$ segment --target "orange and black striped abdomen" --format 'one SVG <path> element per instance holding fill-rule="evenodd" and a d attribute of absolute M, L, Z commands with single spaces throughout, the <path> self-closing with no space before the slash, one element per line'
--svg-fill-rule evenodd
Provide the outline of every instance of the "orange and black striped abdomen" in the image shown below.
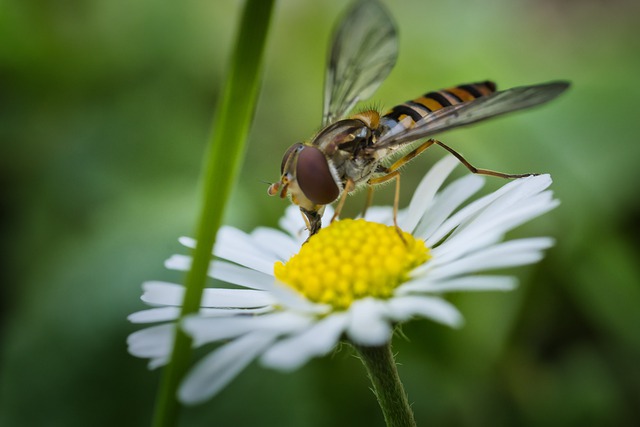
<path fill-rule="evenodd" d="M 397 122 L 404 122 L 405 126 L 412 127 L 413 124 L 434 111 L 453 105 L 471 101 L 477 98 L 488 95 L 496 91 L 496 84 L 490 81 L 462 85 L 441 90 L 427 93 L 418 98 L 396 106 L 383 116 L 384 118 L 391 119 Z"/>

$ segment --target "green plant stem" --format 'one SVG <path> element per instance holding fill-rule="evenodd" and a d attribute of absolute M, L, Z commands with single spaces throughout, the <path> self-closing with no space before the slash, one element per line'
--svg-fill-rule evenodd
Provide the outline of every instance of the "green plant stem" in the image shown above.
<path fill-rule="evenodd" d="M 381 408 L 388 427 L 415 427 L 416 425 L 412 411 L 408 402 L 408 398 L 400 380 L 391 348 L 390 342 L 385 345 L 378 347 L 373 347 L 355 346 L 366 369 L 374 388 L 374 392 Z"/>
<path fill-rule="evenodd" d="M 248 134 L 259 92 L 261 67 L 265 43 L 273 7 L 274 0 L 246 0 L 223 92 L 218 104 L 211 138 L 204 164 L 202 205 L 196 228 L 197 245 L 193 253 L 193 264 L 185 279 L 186 290 L 182 307 L 181 317 L 196 312 L 199 308 L 217 231 L 221 224 L 225 206 L 241 165 L 245 149 L 245 141 Z M 176 394 L 180 381 L 188 369 L 191 356 L 191 339 L 177 327 L 170 363 L 164 370 L 156 402 L 153 427 L 167 427 L 176 425 L 180 407 Z"/>

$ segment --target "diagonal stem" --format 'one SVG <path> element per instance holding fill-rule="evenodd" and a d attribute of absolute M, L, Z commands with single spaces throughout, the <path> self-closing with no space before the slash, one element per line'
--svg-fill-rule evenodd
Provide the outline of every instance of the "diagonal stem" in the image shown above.
<path fill-rule="evenodd" d="M 221 224 L 225 206 L 239 171 L 245 149 L 245 143 L 251 123 L 259 91 L 262 59 L 274 0 L 246 0 L 244 7 L 222 95 L 219 101 L 203 170 L 202 205 L 196 228 L 197 245 L 193 253 L 193 264 L 185 279 L 186 290 L 182 307 L 181 317 L 195 312 L 199 309 L 202 293 L 206 280 L 216 234 Z M 192 340 L 177 327 L 171 358 L 163 373 L 157 397 L 153 423 L 153 427 L 169 427 L 177 424 L 180 406 L 176 394 L 180 381 L 189 367 Z"/>

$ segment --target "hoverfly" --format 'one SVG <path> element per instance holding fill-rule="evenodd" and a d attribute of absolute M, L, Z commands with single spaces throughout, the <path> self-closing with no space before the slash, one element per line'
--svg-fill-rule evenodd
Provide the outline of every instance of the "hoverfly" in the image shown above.
<path fill-rule="evenodd" d="M 357 102 L 369 98 L 391 71 L 397 57 L 397 34 L 395 26 L 387 11 L 375 0 L 360 0 L 350 9 L 334 32 L 326 74 L 322 128 L 310 141 L 294 144 L 284 154 L 281 165 L 281 179 L 269 186 L 268 194 L 283 197 L 289 194 L 293 203 L 299 206 L 305 220 L 310 237 L 321 229 L 321 219 L 326 205 L 339 200 L 332 221 L 339 215 L 347 194 L 366 184 L 369 189 L 368 205 L 371 200 L 373 185 L 396 179 L 396 193 L 394 205 L 394 223 L 398 206 L 399 168 L 433 144 L 438 145 L 450 152 L 473 173 L 509 178 L 519 178 L 533 174 L 507 174 L 474 167 L 458 153 L 440 141 L 428 139 L 389 166 L 382 164 L 399 149 L 442 131 L 477 122 L 495 116 L 545 103 L 556 97 L 569 87 L 569 82 L 558 81 L 497 91 L 494 83 L 490 81 L 462 85 L 428 93 L 393 108 L 383 115 L 373 109 L 346 116 Z"/>

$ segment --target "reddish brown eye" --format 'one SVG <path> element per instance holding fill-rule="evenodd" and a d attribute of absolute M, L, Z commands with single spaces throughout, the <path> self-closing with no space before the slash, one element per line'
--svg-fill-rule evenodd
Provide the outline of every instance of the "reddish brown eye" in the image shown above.
<path fill-rule="evenodd" d="M 339 196 L 339 189 L 334 180 L 325 157 L 321 151 L 316 147 L 306 146 L 300 151 L 297 162 L 296 177 L 300 188 L 306 197 L 314 203 L 324 205 L 332 202 Z"/>
<path fill-rule="evenodd" d="M 285 166 L 286 166 L 287 162 L 292 154 L 293 153 L 300 148 L 303 144 L 299 143 L 295 143 L 287 149 L 282 159 L 281 166 L 281 176 L 284 172 Z"/>

